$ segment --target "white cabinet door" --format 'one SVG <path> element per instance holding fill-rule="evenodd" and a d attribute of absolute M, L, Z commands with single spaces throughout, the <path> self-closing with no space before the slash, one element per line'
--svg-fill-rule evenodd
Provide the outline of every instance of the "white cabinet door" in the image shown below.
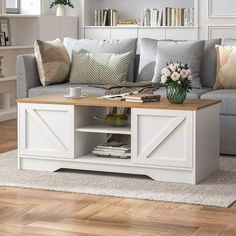
<path fill-rule="evenodd" d="M 19 124 L 18 131 L 18 138 L 19 154 L 21 155 L 36 156 L 54 158 L 74 158 L 74 150 L 73 146 L 74 140 L 74 107 L 72 106 L 57 105 L 35 104 L 29 104 L 20 103 L 18 106 L 18 120 Z"/>
<path fill-rule="evenodd" d="M 166 32 L 166 39 L 181 40 L 197 40 L 198 38 L 198 29 L 192 28 L 178 28 L 176 29 L 172 28 L 168 29 L 167 27 Z"/>
<path fill-rule="evenodd" d="M 138 38 L 140 39 L 145 38 L 149 38 L 159 40 L 164 40 L 165 38 L 165 29 L 155 28 L 139 28 L 138 33 Z"/>
<path fill-rule="evenodd" d="M 100 28 L 85 28 L 84 35 L 86 39 L 94 39 L 99 40 L 110 39 L 110 29 Z"/>
<path fill-rule="evenodd" d="M 115 29 L 111 29 L 111 39 L 120 39 L 133 38 L 137 38 L 138 36 L 138 32 L 137 28 L 131 28 L 123 29 L 125 28 L 119 29 L 119 27 Z"/>
<path fill-rule="evenodd" d="M 154 166 L 180 167 L 187 168 L 191 168 L 193 165 L 193 111 L 177 111 L 144 109 L 132 109 L 131 119 L 132 141 L 132 163 L 144 164 Z"/>

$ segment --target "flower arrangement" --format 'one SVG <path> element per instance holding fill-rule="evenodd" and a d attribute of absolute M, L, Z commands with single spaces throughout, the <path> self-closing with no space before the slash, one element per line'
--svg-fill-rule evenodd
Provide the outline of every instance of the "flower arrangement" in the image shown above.
<path fill-rule="evenodd" d="M 192 73 L 187 64 L 177 63 L 179 62 L 175 63 L 171 63 L 167 64 L 167 67 L 164 67 L 161 72 L 162 76 L 161 77 L 161 83 L 167 86 L 173 83 L 178 85 L 181 86 L 186 89 L 187 92 L 192 89 L 191 84 L 192 77 Z"/>
<path fill-rule="evenodd" d="M 162 69 L 161 74 L 161 83 L 165 85 L 167 89 L 167 96 L 168 100 L 172 103 L 179 104 L 184 102 L 186 98 L 186 93 L 190 91 L 192 89 L 191 85 L 192 77 L 192 73 L 187 64 L 183 64 L 179 62 L 175 63 L 171 63 L 166 64 L 168 65 Z"/>
<path fill-rule="evenodd" d="M 50 8 L 54 8 L 52 7 L 59 5 L 68 6 L 72 8 L 74 8 L 74 6 L 71 2 L 71 0 L 55 0 L 50 4 Z"/>

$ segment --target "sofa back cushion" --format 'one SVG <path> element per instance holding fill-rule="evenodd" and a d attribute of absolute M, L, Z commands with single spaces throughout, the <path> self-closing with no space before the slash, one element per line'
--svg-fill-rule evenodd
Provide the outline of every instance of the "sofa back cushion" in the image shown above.
<path fill-rule="evenodd" d="M 64 44 L 71 58 L 72 56 L 72 52 L 73 50 L 77 52 L 86 53 L 112 53 L 121 54 L 129 52 L 133 52 L 132 57 L 130 61 L 129 66 L 127 78 L 128 81 L 133 82 L 134 80 L 134 74 L 135 56 L 137 44 L 137 39 L 135 38 L 128 39 L 112 40 L 101 40 L 81 39 L 65 38 L 64 40 Z"/>
<path fill-rule="evenodd" d="M 221 45 L 221 39 L 214 39 L 210 40 L 206 40 L 205 42 L 204 51 L 201 63 L 201 71 L 200 75 L 201 81 L 203 87 L 208 87 L 213 88 L 214 85 L 216 80 L 216 73 L 217 61 L 216 48 L 215 50 L 216 45 Z"/>
<path fill-rule="evenodd" d="M 139 70 L 138 74 L 137 81 L 151 81 L 154 75 L 154 71 L 156 62 L 157 44 L 158 40 L 152 39 L 143 38 L 141 41 L 141 46 L 140 57 Z M 203 87 L 213 87 L 215 82 L 216 76 L 216 58 L 215 45 L 221 44 L 221 39 L 215 39 L 211 40 L 206 40 L 205 43 L 202 59 L 200 73 L 201 82 Z M 170 41 L 172 40 L 167 40 Z"/>
<path fill-rule="evenodd" d="M 236 39 L 229 38 L 225 38 L 227 39 L 224 39 L 223 44 L 225 46 L 236 46 Z"/>
<path fill-rule="evenodd" d="M 161 81 L 161 72 L 164 67 L 166 67 L 167 63 L 173 62 L 174 63 L 180 62 L 184 64 L 187 64 L 192 73 L 193 78 L 191 83 L 193 88 L 201 88 L 200 77 L 200 68 L 204 45 L 204 41 L 158 41 L 157 44 L 156 59 L 156 63 L 154 76 L 152 81 L 155 82 L 160 83 Z"/>

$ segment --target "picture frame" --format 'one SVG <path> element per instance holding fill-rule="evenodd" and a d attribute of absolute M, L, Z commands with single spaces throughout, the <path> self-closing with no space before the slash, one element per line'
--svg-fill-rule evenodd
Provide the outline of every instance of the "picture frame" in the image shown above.
<path fill-rule="evenodd" d="M 20 0 L 5 0 L 5 6 L 7 15 L 8 14 L 19 14 L 20 12 Z"/>
<path fill-rule="evenodd" d="M 10 28 L 9 19 L 4 18 L 0 18 L 0 33 L 4 33 L 5 37 L 5 46 L 11 46 L 11 41 Z"/>

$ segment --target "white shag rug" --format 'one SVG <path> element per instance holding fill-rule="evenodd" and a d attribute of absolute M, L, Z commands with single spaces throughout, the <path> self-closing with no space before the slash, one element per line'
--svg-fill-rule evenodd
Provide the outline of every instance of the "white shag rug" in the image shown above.
<path fill-rule="evenodd" d="M 220 207 L 228 207 L 236 201 L 236 158 L 230 158 L 222 157 L 221 160 L 220 171 L 214 174 L 204 181 L 197 185 L 159 182 L 146 178 L 134 176 L 120 175 L 103 173 L 78 171 L 72 172 L 44 172 L 17 170 L 16 166 L 17 164 L 17 151 L 11 151 L 11 152 L 0 154 L 0 186 L 15 187 L 46 190 L 99 195 L 113 196 L 117 197 L 164 201 L 195 204 Z"/>

